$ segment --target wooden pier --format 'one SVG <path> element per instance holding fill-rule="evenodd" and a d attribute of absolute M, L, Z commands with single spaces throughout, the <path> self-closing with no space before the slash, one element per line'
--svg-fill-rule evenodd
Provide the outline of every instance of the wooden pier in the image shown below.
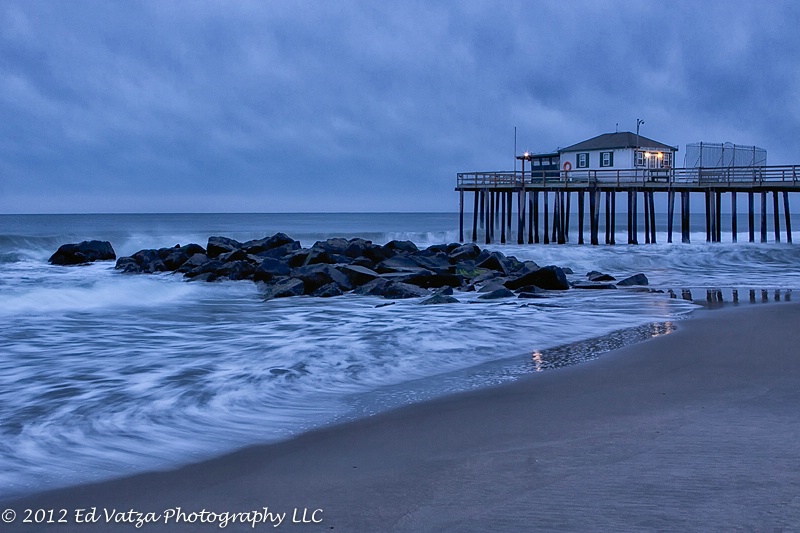
<path fill-rule="evenodd" d="M 627 244 L 639 244 L 638 201 L 642 201 L 644 224 L 643 240 L 645 244 L 656 244 L 655 194 L 665 193 L 667 202 L 667 242 L 673 242 L 675 203 L 679 201 L 681 242 L 690 243 L 690 193 L 702 193 L 705 199 L 706 237 L 707 242 L 722 242 L 722 199 L 724 194 L 731 194 L 731 241 L 737 242 L 737 211 L 739 194 L 747 194 L 749 242 L 755 242 L 755 199 L 760 198 L 760 242 L 768 242 L 768 197 L 772 198 L 772 225 L 774 242 L 781 242 L 781 210 L 782 206 L 786 242 L 792 243 L 792 236 L 789 192 L 800 192 L 800 166 L 659 169 L 539 171 L 476 172 L 458 173 L 456 190 L 459 194 L 459 239 L 465 243 L 464 213 L 465 193 L 474 194 L 471 240 L 476 243 L 481 228 L 486 245 L 496 241 L 499 232 L 499 243 L 511 242 L 514 233 L 517 244 L 565 243 L 570 240 L 569 231 L 573 194 L 577 200 L 577 244 L 584 244 L 585 207 L 588 199 L 589 242 L 594 246 L 600 243 L 600 220 L 601 204 L 605 201 L 604 244 L 615 244 L 616 205 L 618 193 L 625 193 L 627 201 Z M 516 202 L 516 225 L 511 211 Z"/>

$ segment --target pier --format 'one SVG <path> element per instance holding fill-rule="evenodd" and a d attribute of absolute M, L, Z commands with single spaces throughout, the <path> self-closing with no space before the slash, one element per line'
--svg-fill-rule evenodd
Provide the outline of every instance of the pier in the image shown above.
<path fill-rule="evenodd" d="M 665 194 L 667 205 L 667 242 L 673 242 L 675 211 L 680 210 L 680 242 L 690 243 L 691 193 L 701 193 L 705 198 L 706 242 L 722 242 L 722 198 L 729 193 L 731 202 L 731 240 L 736 243 L 738 229 L 737 212 L 739 195 L 746 195 L 747 203 L 749 242 L 756 242 L 755 201 L 759 201 L 759 242 L 768 242 L 768 204 L 772 206 L 772 232 L 774 242 L 781 242 L 781 209 L 783 213 L 783 228 L 786 242 L 792 243 L 792 235 L 789 193 L 800 192 L 799 166 L 774 166 L 752 167 L 589 170 L 542 170 L 525 172 L 524 161 L 522 171 L 474 172 L 458 173 L 456 190 L 459 194 L 459 240 L 465 242 L 464 218 L 466 194 L 473 193 L 471 240 L 477 242 L 480 228 L 486 244 L 495 242 L 525 244 L 565 243 L 570 241 L 570 221 L 572 206 L 577 204 L 577 244 L 584 244 L 586 219 L 588 214 L 589 244 L 598 245 L 603 227 L 605 244 L 616 244 L 615 231 L 618 194 L 623 194 L 627 205 L 627 244 L 639 244 L 639 200 L 643 205 L 644 229 L 642 236 L 644 244 L 656 244 L 655 194 Z M 601 226 L 600 214 L 605 201 L 604 218 Z"/>

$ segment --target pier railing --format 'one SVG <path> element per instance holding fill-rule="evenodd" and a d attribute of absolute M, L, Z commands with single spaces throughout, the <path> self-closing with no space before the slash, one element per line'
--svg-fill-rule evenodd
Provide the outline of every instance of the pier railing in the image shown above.
<path fill-rule="evenodd" d="M 623 186 L 633 186 L 639 184 L 646 186 L 678 184 L 700 186 L 753 186 L 783 184 L 793 186 L 800 186 L 800 166 L 794 165 L 778 166 L 706 168 L 613 169 L 589 170 L 543 170 L 470 172 L 457 174 L 457 189 L 512 189 L 541 186 L 582 187 L 588 185 Z"/>

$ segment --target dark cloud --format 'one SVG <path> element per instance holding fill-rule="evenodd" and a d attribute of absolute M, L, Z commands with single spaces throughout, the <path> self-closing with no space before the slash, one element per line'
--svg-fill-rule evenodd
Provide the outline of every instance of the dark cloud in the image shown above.
<path fill-rule="evenodd" d="M 455 208 L 454 182 L 457 171 L 511 168 L 515 125 L 520 149 L 548 150 L 612 130 L 634 130 L 636 117 L 647 120 L 642 133 L 670 144 L 729 141 L 764 146 L 773 164 L 798 162 L 800 111 L 800 39 L 795 33 L 800 11 L 792 2 L 680 2 L 662 5 L 640 2 L 461 2 L 457 3 L 299 2 L 47 2 L 7 0 L 0 9 L 0 211 L 308 211 L 447 210 Z"/>

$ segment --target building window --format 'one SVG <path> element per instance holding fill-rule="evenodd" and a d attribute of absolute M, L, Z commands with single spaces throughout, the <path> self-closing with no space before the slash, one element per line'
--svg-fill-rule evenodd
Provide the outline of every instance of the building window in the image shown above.
<path fill-rule="evenodd" d="M 541 166 L 541 160 L 538 158 L 536 158 L 532 160 L 532 165 L 535 167 Z"/>
<path fill-rule="evenodd" d="M 577 155 L 576 164 L 577 168 L 588 168 L 589 166 L 589 153 L 578 153 Z"/>
<path fill-rule="evenodd" d="M 613 152 L 600 152 L 600 167 L 613 167 Z"/>
<path fill-rule="evenodd" d="M 636 167 L 640 167 L 644 166 L 645 162 L 644 155 L 644 151 L 638 151 L 636 152 L 635 165 Z"/>
<path fill-rule="evenodd" d="M 663 152 L 663 157 L 661 160 L 661 167 L 664 168 L 671 168 L 672 166 L 672 153 L 670 152 L 665 152 L 664 154 Z"/>

